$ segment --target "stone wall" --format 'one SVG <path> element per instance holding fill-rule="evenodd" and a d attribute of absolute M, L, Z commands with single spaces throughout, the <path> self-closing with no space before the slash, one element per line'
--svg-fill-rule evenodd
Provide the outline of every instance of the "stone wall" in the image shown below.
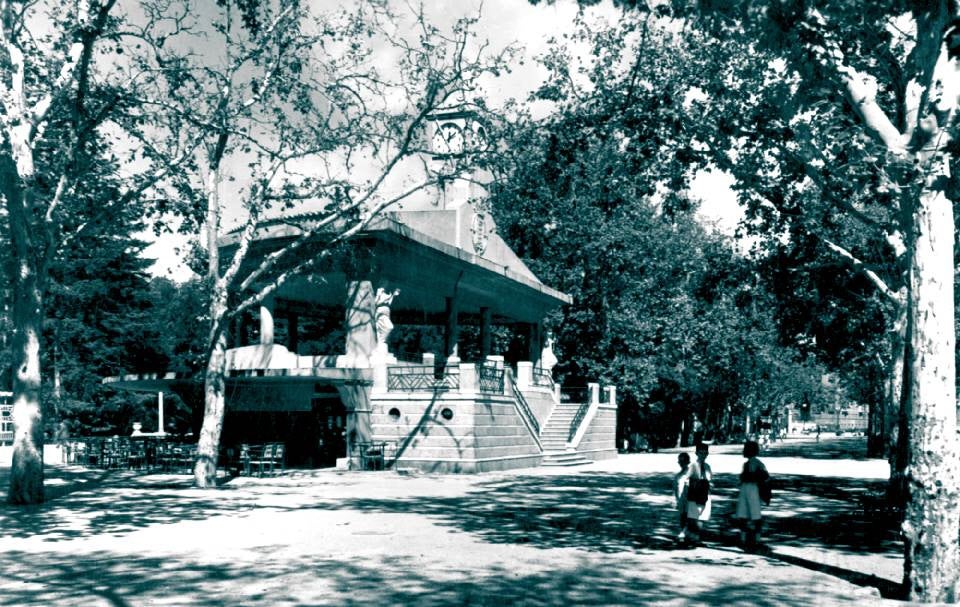
<path fill-rule="evenodd" d="M 396 467 L 445 472 L 476 472 L 535 466 L 540 462 L 540 450 L 516 409 L 511 397 L 487 395 L 470 396 L 457 393 L 384 393 L 375 395 L 372 402 L 371 424 L 373 441 L 388 441 L 396 445 L 397 458 Z"/>
<path fill-rule="evenodd" d="M 541 428 L 545 425 L 556 404 L 553 393 L 549 389 L 533 386 L 522 388 L 522 393 L 537 421 Z"/>
<path fill-rule="evenodd" d="M 577 453 L 588 459 L 599 460 L 615 458 L 617 454 L 616 441 L 616 430 L 617 410 L 616 405 L 601 404 L 598 408 L 576 449 Z"/>

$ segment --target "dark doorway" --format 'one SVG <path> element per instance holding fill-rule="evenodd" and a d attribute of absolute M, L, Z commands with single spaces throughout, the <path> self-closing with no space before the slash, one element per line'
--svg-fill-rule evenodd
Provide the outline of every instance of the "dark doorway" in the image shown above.
<path fill-rule="evenodd" d="M 347 412 L 338 392 L 333 385 L 316 384 L 311 404 L 313 424 L 316 430 L 315 434 L 314 467 L 331 467 L 336 465 L 336 459 L 347 457 L 346 448 L 346 430 Z"/>

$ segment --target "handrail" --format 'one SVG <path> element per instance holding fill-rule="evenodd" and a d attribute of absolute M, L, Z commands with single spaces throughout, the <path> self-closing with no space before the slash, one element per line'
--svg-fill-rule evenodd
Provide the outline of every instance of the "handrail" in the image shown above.
<path fill-rule="evenodd" d="M 590 406 L 590 402 L 588 401 L 580 405 L 571 423 L 567 439 L 568 442 L 572 441 L 576 435 L 583 420 Z"/>
<path fill-rule="evenodd" d="M 531 378 L 533 386 L 545 387 L 553 391 L 554 389 L 554 381 L 551 371 L 540 367 L 534 367 L 532 370 L 532 374 Z"/>
<path fill-rule="evenodd" d="M 512 373 L 508 371 L 505 374 L 509 379 L 510 384 L 518 412 L 520 412 L 520 416 L 531 431 L 532 435 L 538 446 L 542 452 L 543 447 L 540 441 L 540 426 L 529 405 L 517 385 L 516 380 Z"/>

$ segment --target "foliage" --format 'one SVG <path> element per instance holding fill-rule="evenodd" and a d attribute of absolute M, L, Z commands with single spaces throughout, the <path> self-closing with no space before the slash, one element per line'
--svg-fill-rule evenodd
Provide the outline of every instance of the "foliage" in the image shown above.
<path fill-rule="evenodd" d="M 497 190 L 493 205 L 500 231 L 540 278 L 573 296 L 573 306 L 552 322 L 558 338 L 560 363 L 556 371 L 569 386 L 597 377 L 620 386 L 623 424 L 675 439 L 682 423 L 695 413 L 716 432 L 732 432 L 747 413 L 755 415 L 772 406 L 820 398 L 820 366 L 781 344 L 770 314 L 770 294 L 754 278 L 755 267 L 721 239 L 707 234 L 694 217 L 697 202 L 682 194 L 693 167 L 706 162 L 703 146 L 691 137 L 691 90 L 699 85 L 712 57 L 701 55 L 696 36 L 680 35 L 667 22 L 630 17 L 611 30 L 596 30 L 583 22 L 570 44 L 593 44 L 593 61 L 570 73 L 568 51 L 558 44 L 543 59 L 553 76 L 535 96 L 556 102 L 557 113 L 539 122 L 522 116 L 512 133 L 503 174 L 508 176 Z"/>

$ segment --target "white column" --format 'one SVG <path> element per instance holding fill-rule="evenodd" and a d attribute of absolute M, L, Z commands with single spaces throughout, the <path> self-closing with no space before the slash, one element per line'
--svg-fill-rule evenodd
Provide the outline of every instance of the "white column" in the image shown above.
<path fill-rule="evenodd" d="M 588 383 L 589 401 L 590 404 L 599 404 L 599 400 L 600 388 L 599 383 Z"/>
<path fill-rule="evenodd" d="M 374 292 L 372 282 L 368 280 L 348 280 L 347 285 L 347 301 L 345 307 L 345 366 L 369 368 L 371 359 L 377 344 L 374 313 Z"/>
<path fill-rule="evenodd" d="M 533 363 L 528 361 L 517 361 L 517 386 L 521 389 L 528 388 L 532 383 L 532 377 Z"/>
<path fill-rule="evenodd" d="M 473 394 L 477 392 L 477 371 L 474 363 L 460 363 L 459 367 L 460 393 L 465 394 Z"/>
<path fill-rule="evenodd" d="M 161 390 L 158 394 L 158 434 L 165 434 L 164 419 L 164 395 Z"/>

